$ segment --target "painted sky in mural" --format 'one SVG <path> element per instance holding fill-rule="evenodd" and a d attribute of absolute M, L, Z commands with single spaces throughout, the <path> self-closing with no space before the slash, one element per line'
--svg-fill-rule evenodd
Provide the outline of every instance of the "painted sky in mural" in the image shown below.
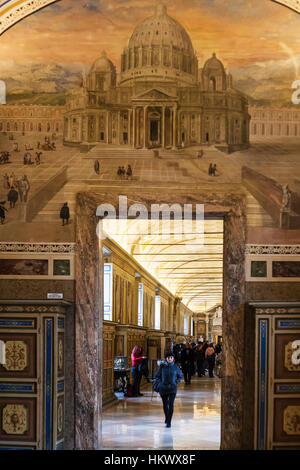
<path fill-rule="evenodd" d="M 119 67 L 121 54 L 136 25 L 145 18 L 152 15 L 155 7 L 153 0 L 62 0 L 21 21 L 1 37 L 1 55 L 0 62 L 1 78 L 7 80 L 9 92 L 61 93 L 79 83 L 82 72 L 88 69 L 104 48 L 115 64 Z M 300 15 L 269 0 L 174 0 L 167 2 L 169 15 L 178 20 L 189 33 L 199 60 L 199 67 L 215 51 L 226 67 L 233 75 L 237 87 L 257 100 L 290 101 L 290 90 L 291 82 L 299 77 L 300 69 Z"/>

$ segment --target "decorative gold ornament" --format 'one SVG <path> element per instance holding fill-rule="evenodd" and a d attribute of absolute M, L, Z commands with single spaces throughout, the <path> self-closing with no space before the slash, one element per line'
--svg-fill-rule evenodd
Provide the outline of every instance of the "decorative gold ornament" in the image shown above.
<path fill-rule="evenodd" d="M 8 341 L 5 343 L 6 355 L 6 363 L 2 365 L 6 370 L 11 371 L 23 371 L 27 367 L 28 363 L 28 345 L 23 341 Z"/>
<path fill-rule="evenodd" d="M 292 9 L 297 12 L 300 13 L 300 1 L 298 0 L 272 0 L 282 5 Z"/>
<path fill-rule="evenodd" d="M 300 406 L 288 406 L 284 411 L 284 416 L 283 429 L 286 434 L 291 435 L 300 435 Z"/>
<path fill-rule="evenodd" d="M 290 371 L 300 371 L 300 341 L 296 340 L 295 341 L 291 341 L 285 345 L 285 359 L 284 364 L 285 368 L 289 370 Z"/>
<path fill-rule="evenodd" d="M 58 346 L 58 363 L 59 369 L 62 369 L 63 367 L 63 342 L 60 338 Z"/>
<path fill-rule="evenodd" d="M 28 427 L 28 412 L 27 408 L 23 405 L 19 404 L 8 404 L 3 408 L 2 415 L 2 427 L 3 431 L 7 434 L 12 434 L 23 435 L 27 431 Z"/>
<path fill-rule="evenodd" d="M 58 433 L 61 433 L 63 429 L 63 406 L 61 402 L 60 402 L 58 406 L 57 415 L 57 427 Z"/>

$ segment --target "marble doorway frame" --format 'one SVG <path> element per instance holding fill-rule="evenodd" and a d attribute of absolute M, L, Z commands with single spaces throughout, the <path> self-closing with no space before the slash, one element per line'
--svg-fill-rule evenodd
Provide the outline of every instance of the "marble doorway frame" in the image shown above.
<path fill-rule="evenodd" d="M 250 391 L 245 389 L 244 378 L 247 372 L 247 356 L 244 352 L 245 344 L 245 308 L 246 296 L 245 289 L 246 203 L 245 195 L 233 191 L 208 193 L 200 190 L 187 191 L 170 189 L 160 190 L 154 197 L 154 189 L 137 187 L 120 192 L 128 197 L 128 206 L 140 202 L 150 209 L 151 204 L 156 203 L 205 204 L 205 217 L 213 219 L 222 217 L 224 221 L 224 273 L 223 296 L 223 331 L 225 358 L 222 381 L 221 418 L 221 449 L 234 450 L 248 448 L 253 437 L 245 434 L 244 430 L 250 423 L 245 423 L 247 406 Z M 75 449 L 101 449 L 102 376 L 102 305 L 103 301 L 102 288 L 102 256 L 101 243 L 95 234 L 99 220 L 95 212 L 100 203 L 111 204 L 117 209 L 120 191 L 112 188 L 107 189 L 81 192 L 76 195 L 76 250 L 75 257 L 76 279 L 75 346 Z"/>

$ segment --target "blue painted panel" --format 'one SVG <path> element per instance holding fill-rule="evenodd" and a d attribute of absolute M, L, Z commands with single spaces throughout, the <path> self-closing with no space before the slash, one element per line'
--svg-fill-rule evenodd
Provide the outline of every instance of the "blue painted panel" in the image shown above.
<path fill-rule="evenodd" d="M 268 372 L 268 342 L 267 344 L 268 336 L 268 320 L 259 320 L 259 333 L 260 337 L 259 346 L 260 344 L 259 353 L 259 389 L 258 393 L 259 397 L 258 424 L 258 449 L 262 450 L 266 449 L 267 423 L 267 404 Z"/>
<path fill-rule="evenodd" d="M 294 320 L 280 320 L 279 323 L 279 328 L 300 328 L 300 320 L 296 320 L 296 319 Z"/>
<path fill-rule="evenodd" d="M 34 320 L 0 320 L 0 327 L 21 327 L 34 328 Z"/>
<path fill-rule="evenodd" d="M 0 392 L 4 391 L 15 392 L 30 392 L 34 393 L 34 385 L 32 384 L 23 384 L 1 383 L 0 386 Z"/>
<path fill-rule="evenodd" d="M 52 417 L 52 346 L 53 324 L 53 319 L 46 319 L 45 322 L 45 441 L 44 450 L 51 450 L 51 439 Z"/>

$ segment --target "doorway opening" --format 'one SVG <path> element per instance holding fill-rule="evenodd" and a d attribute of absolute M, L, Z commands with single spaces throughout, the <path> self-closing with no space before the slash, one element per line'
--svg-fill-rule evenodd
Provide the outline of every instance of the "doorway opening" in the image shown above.
<path fill-rule="evenodd" d="M 223 219 L 204 220 L 202 232 L 197 234 L 193 220 L 189 232 L 180 231 L 178 221 L 171 221 L 169 227 L 163 229 L 160 221 L 156 221 L 149 234 L 149 220 L 109 220 L 105 219 L 102 224 L 107 237 L 103 242 L 104 302 L 103 337 L 103 403 L 109 402 L 111 406 L 103 411 L 103 448 L 128 449 L 130 442 L 128 435 L 132 432 L 138 436 L 138 423 L 132 418 L 138 415 L 141 427 L 144 420 L 151 421 L 157 430 L 155 437 L 150 426 L 145 426 L 141 440 L 132 444 L 135 448 L 148 449 L 157 448 L 173 449 L 178 445 L 190 448 L 207 448 L 218 449 L 220 445 L 220 425 L 221 395 L 219 371 L 221 355 L 213 370 L 214 378 L 209 377 L 208 363 L 202 364 L 196 347 L 207 339 L 210 344 L 222 339 L 223 255 Z M 178 389 L 171 435 L 166 439 L 161 400 L 157 393 L 152 399 L 152 381 L 158 367 L 158 361 L 164 359 L 164 353 L 171 350 L 177 353 L 176 359 L 181 367 L 180 356 L 187 343 L 192 344 L 194 358 L 191 384 L 185 384 L 184 377 Z M 131 369 L 131 352 L 135 345 L 140 345 L 147 360 L 149 375 L 142 378 L 140 392 L 144 395 L 137 397 L 126 397 L 128 384 L 133 384 Z M 115 437 L 112 427 L 117 426 L 124 430 Z M 204 436 L 210 429 L 214 437 L 208 441 Z M 200 424 L 205 419 L 206 427 Z"/>
<path fill-rule="evenodd" d="M 150 140 L 153 142 L 157 142 L 159 136 L 158 131 L 159 125 L 158 127 L 159 121 L 156 119 L 151 119 L 150 122 Z"/>

